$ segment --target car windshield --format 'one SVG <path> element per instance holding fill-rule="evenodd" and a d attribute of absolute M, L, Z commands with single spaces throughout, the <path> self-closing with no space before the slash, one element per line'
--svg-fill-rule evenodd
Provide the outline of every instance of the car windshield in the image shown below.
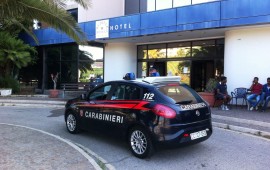
<path fill-rule="evenodd" d="M 161 92 L 172 99 L 173 99 L 176 104 L 191 104 L 195 103 L 202 102 L 202 101 L 197 93 L 192 89 L 185 86 L 163 86 L 159 87 L 159 89 L 160 93 Z"/>

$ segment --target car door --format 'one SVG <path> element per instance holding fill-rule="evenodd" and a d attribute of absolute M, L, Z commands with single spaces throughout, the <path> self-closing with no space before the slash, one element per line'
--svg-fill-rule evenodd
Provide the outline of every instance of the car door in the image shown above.
<path fill-rule="evenodd" d="M 122 130 L 130 123 L 128 122 L 136 121 L 136 117 L 137 113 L 135 113 L 140 111 L 140 110 L 134 108 L 142 102 L 141 98 L 142 94 L 142 90 L 141 88 L 137 86 L 132 84 L 118 83 L 115 87 L 113 91 L 112 90 L 111 98 L 105 101 L 104 105 L 103 112 L 105 115 L 109 115 L 109 119 L 106 122 L 106 130 L 110 132 L 112 134 L 119 134 L 124 131 Z"/>
<path fill-rule="evenodd" d="M 86 104 L 82 106 L 80 112 L 83 112 L 83 116 L 82 120 L 83 124 L 86 129 L 102 129 L 103 124 L 102 122 L 104 118 L 103 110 L 104 106 L 104 103 L 108 98 L 110 94 L 114 87 L 114 84 L 112 83 L 107 83 L 102 86 L 89 93 Z"/>

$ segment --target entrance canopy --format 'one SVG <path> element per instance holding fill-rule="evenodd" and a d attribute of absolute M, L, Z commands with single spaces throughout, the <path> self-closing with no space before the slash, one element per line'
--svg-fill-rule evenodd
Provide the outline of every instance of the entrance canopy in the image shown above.
<path fill-rule="evenodd" d="M 107 43 L 112 41 L 121 39 L 121 42 L 144 43 L 146 42 L 171 41 L 183 39 L 188 39 L 204 37 L 213 37 L 224 36 L 224 31 L 232 27 L 252 25 L 265 24 L 269 22 L 270 10 L 268 7 L 270 6 L 270 1 L 260 0 L 228 0 L 226 1 L 218 1 L 175 8 L 132 15 L 106 19 L 102 20 L 85 22 L 79 24 L 82 29 L 87 35 L 88 41 L 94 41 L 103 43 Z M 68 36 L 53 29 L 47 28 L 49 29 L 36 30 L 35 32 L 39 40 L 39 45 L 47 45 L 74 42 Z M 23 39 L 30 44 L 34 46 L 37 44 L 27 35 L 23 35 Z"/>

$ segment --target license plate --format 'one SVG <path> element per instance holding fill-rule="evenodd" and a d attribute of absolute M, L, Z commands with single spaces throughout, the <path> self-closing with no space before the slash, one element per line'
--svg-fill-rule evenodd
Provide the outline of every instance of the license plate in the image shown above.
<path fill-rule="evenodd" d="M 190 134 L 191 140 L 193 140 L 207 136 L 207 134 L 206 130 L 202 130 L 202 131 L 195 132 Z"/>

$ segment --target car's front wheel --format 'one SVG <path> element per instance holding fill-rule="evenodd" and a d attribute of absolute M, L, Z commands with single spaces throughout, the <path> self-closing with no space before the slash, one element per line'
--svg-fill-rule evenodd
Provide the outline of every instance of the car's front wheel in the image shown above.
<path fill-rule="evenodd" d="M 66 125 L 67 129 L 70 133 L 75 134 L 79 132 L 80 131 L 78 121 L 76 115 L 71 112 L 70 111 L 67 115 L 66 120 Z"/>
<path fill-rule="evenodd" d="M 152 141 L 149 134 L 148 134 L 146 130 L 140 127 L 135 127 L 130 130 L 128 138 L 129 140 L 129 146 L 132 152 L 136 157 L 141 158 L 145 158 L 149 156 L 153 153 L 153 146 Z"/>

